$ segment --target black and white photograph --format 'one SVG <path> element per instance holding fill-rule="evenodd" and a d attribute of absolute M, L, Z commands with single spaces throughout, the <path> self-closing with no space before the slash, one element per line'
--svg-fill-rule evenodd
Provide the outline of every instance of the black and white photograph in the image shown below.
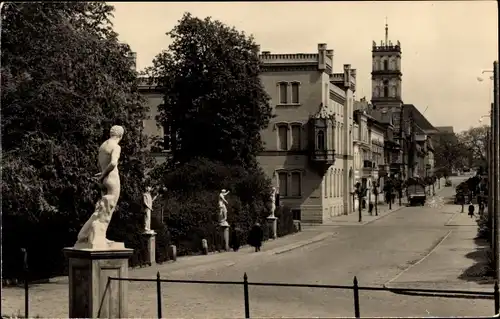
<path fill-rule="evenodd" d="M 1 318 L 349 318 L 392 317 L 489 318 L 500 315 L 500 120 L 499 1 L 318 1 L 188 2 L 0 2 L 1 238 Z"/>

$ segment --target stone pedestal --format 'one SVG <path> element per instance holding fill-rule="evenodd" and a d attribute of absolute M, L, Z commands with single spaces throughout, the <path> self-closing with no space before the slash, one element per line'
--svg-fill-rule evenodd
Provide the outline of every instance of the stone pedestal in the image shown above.
<path fill-rule="evenodd" d="M 224 225 L 220 225 L 221 232 L 221 236 L 223 240 L 223 246 L 225 251 L 229 251 L 229 226 Z"/>
<path fill-rule="evenodd" d="M 277 217 L 273 216 L 268 216 L 267 219 L 270 232 L 269 234 L 269 238 L 272 239 L 276 239 L 277 237 Z"/>
<path fill-rule="evenodd" d="M 146 237 L 147 243 L 147 248 L 146 263 L 151 266 L 152 265 L 156 263 L 156 248 L 155 239 L 156 233 L 153 231 L 147 231 L 143 233 L 143 236 Z"/>
<path fill-rule="evenodd" d="M 172 261 L 176 261 L 177 259 L 177 254 L 176 247 L 175 245 L 171 245 L 168 247 L 168 251 L 167 255 Z"/>
<path fill-rule="evenodd" d="M 109 250 L 100 250 L 70 247 L 64 249 L 64 253 L 69 261 L 69 318 L 124 318 L 128 317 L 127 308 L 127 281 L 120 281 L 114 280 L 108 285 L 108 277 L 120 277 L 124 278 L 128 277 L 128 260 L 134 251 L 128 248 Z"/>

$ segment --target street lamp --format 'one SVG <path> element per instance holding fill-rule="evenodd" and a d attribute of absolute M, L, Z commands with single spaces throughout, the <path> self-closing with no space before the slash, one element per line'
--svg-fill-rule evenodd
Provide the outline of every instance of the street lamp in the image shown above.
<path fill-rule="evenodd" d="M 479 118 L 478 122 L 481 123 L 482 123 L 484 118 L 490 118 L 491 116 L 491 114 L 485 114 L 487 115 L 483 115 Z"/>

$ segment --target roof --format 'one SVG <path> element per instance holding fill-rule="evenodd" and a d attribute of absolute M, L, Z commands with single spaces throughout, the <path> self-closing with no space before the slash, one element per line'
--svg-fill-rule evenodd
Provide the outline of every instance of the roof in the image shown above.
<path fill-rule="evenodd" d="M 321 103 L 320 107 L 317 113 L 312 116 L 313 118 L 320 119 L 331 119 L 335 118 L 335 113 L 333 108 L 327 108 L 329 107 L 322 103 Z"/>
<path fill-rule="evenodd" d="M 440 133 L 448 133 L 453 134 L 454 132 L 453 126 L 438 126 L 440 127 L 435 127 L 439 132 Z"/>
<path fill-rule="evenodd" d="M 427 134 L 431 133 L 435 133 L 439 132 L 437 130 L 423 115 L 413 104 L 403 104 L 403 115 L 405 119 L 409 119 L 412 117 L 413 119 L 417 125 L 423 132 Z"/>

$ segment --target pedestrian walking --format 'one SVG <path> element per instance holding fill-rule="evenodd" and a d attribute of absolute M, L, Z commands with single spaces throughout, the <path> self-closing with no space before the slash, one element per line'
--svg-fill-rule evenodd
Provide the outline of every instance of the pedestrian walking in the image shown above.
<path fill-rule="evenodd" d="M 474 212 L 475 208 L 473 204 L 470 204 L 468 208 L 469 213 L 468 214 L 472 219 L 474 215 Z"/>
<path fill-rule="evenodd" d="M 255 248 L 255 252 L 259 252 L 261 249 L 262 244 L 263 240 L 263 230 L 259 223 L 255 223 L 255 224 L 251 229 L 249 233 L 248 240 L 248 244 Z"/>
<path fill-rule="evenodd" d="M 231 246 L 230 247 L 236 252 L 238 251 L 241 245 L 241 229 L 237 227 L 237 226 L 233 224 L 231 228 L 232 229 L 231 232 L 230 242 Z"/>

